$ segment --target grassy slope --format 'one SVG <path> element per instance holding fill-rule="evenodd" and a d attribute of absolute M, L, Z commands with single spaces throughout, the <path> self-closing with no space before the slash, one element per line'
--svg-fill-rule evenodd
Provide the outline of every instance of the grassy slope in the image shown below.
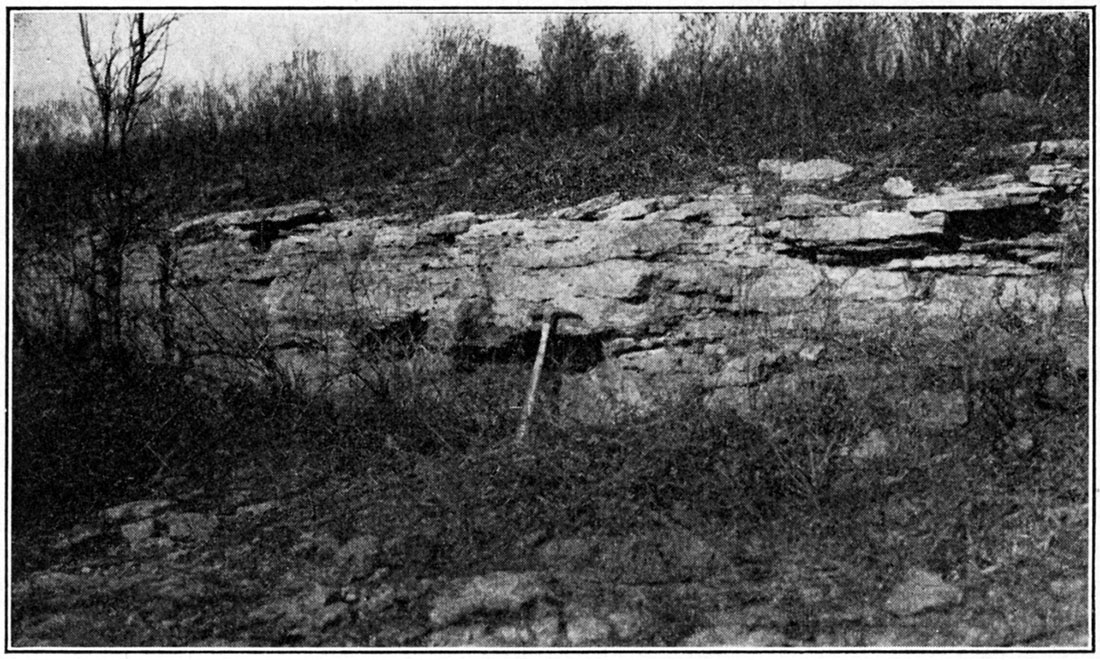
<path fill-rule="evenodd" d="M 735 117 L 669 117 L 663 114 L 631 114 L 588 129 L 499 131 L 490 136 L 477 136 L 445 128 L 413 134 L 312 135 L 306 140 L 283 135 L 268 142 L 245 136 L 225 135 L 198 151 L 188 142 L 155 146 L 149 172 L 162 168 L 160 180 L 182 184 L 173 216 L 278 204 L 309 198 L 325 198 L 365 214 L 410 213 L 417 217 L 457 210 L 504 212 L 555 207 L 618 191 L 629 197 L 679 193 L 726 179 L 719 169 L 740 166 L 754 172 L 758 159 L 833 157 L 856 166 L 857 174 L 846 184 L 851 197 L 878 196 L 878 187 L 887 176 L 906 176 L 922 188 L 1001 171 L 1006 164 L 963 157 L 965 148 L 1032 140 L 1085 136 L 1087 132 L 1081 113 L 1051 111 L 1027 117 L 982 116 L 972 99 L 952 98 L 918 107 L 880 107 L 853 117 L 823 121 L 801 130 L 792 116 L 780 116 L 764 127 Z"/>

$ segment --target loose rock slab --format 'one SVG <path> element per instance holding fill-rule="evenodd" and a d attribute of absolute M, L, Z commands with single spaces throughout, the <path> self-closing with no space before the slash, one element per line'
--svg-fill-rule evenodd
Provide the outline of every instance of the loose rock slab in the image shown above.
<path fill-rule="evenodd" d="M 849 175 L 853 171 L 854 167 L 832 159 L 816 159 L 808 161 L 795 163 L 787 167 L 782 168 L 780 175 L 781 179 L 786 182 L 802 183 L 824 181 L 838 181 Z"/>
<path fill-rule="evenodd" d="M 529 603 L 550 595 L 550 591 L 537 572 L 518 573 L 501 571 L 453 582 L 433 602 L 429 618 L 433 625 L 439 627 L 450 625 L 476 613 L 489 612 L 516 612 Z"/>
<path fill-rule="evenodd" d="M 1028 180 L 1033 184 L 1058 188 L 1071 188 L 1082 185 L 1088 181 L 1088 172 L 1074 167 L 1070 163 L 1061 162 L 1053 164 L 1042 164 L 1031 166 L 1028 171 Z"/>
<path fill-rule="evenodd" d="M 989 189 L 948 192 L 939 194 L 912 198 L 907 205 L 907 209 L 910 213 L 919 214 L 938 212 L 976 211 L 1038 204 L 1041 196 L 1051 192 L 1051 188 L 1043 186 L 1036 186 L 1026 183 L 1013 183 Z"/>

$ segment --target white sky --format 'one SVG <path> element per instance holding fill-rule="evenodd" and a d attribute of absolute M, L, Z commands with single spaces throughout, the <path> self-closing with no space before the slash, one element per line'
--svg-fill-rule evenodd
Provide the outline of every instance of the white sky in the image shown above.
<path fill-rule="evenodd" d="M 436 23 L 465 23 L 489 29 L 490 39 L 497 43 L 517 46 L 531 62 L 537 55 L 536 38 L 546 19 L 557 15 L 546 12 L 494 11 L 451 13 L 421 11 L 232 10 L 183 12 L 172 27 L 164 82 L 193 83 L 241 78 L 249 72 L 286 59 L 297 48 L 315 49 L 335 55 L 357 72 L 376 71 L 394 52 L 416 46 Z M 32 104 L 55 98 L 77 96 L 88 83 L 75 12 L 14 12 L 11 34 L 11 82 L 14 105 Z M 644 56 L 667 53 L 676 30 L 677 13 L 624 11 L 595 14 L 597 24 L 608 30 L 626 29 Z M 106 44 L 114 21 L 120 17 L 119 35 L 124 38 L 124 15 L 99 12 L 90 16 L 94 45 L 97 38 Z M 147 22 L 161 15 L 150 11 Z"/>

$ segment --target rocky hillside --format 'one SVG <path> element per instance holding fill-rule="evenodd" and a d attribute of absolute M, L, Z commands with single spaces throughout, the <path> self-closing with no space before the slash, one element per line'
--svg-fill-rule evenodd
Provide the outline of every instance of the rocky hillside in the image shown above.
<path fill-rule="evenodd" d="M 1089 191 L 1086 142 L 1064 141 L 1002 146 L 995 158 L 1018 160 L 1012 171 L 924 191 L 900 177 L 883 177 L 880 200 L 847 193 L 853 169 L 837 161 L 762 161 L 754 171 L 731 169 L 689 195 L 628 199 L 615 193 L 552 212 L 368 217 L 319 201 L 188 219 L 157 244 L 133 251 L 126 291 L 133 329 L 179 364 L 72 364 L 21 349 L 14 373 L 28 375 L 13 395 L 24 452 L 21 529 L 13 536 L 12 641 L 16 647 L 772 647 L 1087 647 L 1091 644 L 1089 579 L 1089 348 L 1085 320 Z M 556 319 L 544 396 L 526 444 L 512 442 L 519 402 L 545 319 Z M 45 277 L 35 281 L 43 315 L 79 295 L 58 284 L 51 299 Z M 98 487 L 108 494 L 79 512 L 73 503 Z M 234 384 L 212 393 L 200 370 Z M 251 387 L 237 377 L 283 375 Z"/>

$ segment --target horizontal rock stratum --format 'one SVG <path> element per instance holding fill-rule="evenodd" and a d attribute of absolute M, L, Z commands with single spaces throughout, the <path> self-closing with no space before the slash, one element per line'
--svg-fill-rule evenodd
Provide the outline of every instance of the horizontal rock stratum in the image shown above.
<path fill-rule="evenodd" d="M 413 345 L 438 369 L 506 358 L 529 360 L 541 313 L 551 308 L 566 314 L 555 330 L 558 341 L 580 355 L 562 384 L 580 400 L 643 408 L 658 392 L 694 384 L 716 396 L 736 393 L 764 379 L 772 365 L 821 353 L 806 338 L 832 327 L 869 328 L 891 316 L 950 317 L 1009 307 L 1041 312 L 1083 306 L 1084 266 L 1066 269 L 1058 208 L 1048 201 L 1062 190 L 1007 179 L 991 187 L 916 196 L 893 203 L 837 200 L 804 193 L 768 200 L 723 186 L 712 193 L 632 199 L 613 194 L 549 213 L 492 215 L 462 212 L 414 221 L 406 217 L 353 217 L 319 202 L 196 218 L 176 227 L 172 294 L 175 340 L 184 352 L 221 370 L 240 368 L 245 356 L 266 355 L 307 383 L 338 389 L 365 360 L 408 358 L 399 347 Z M 153 303 L 158 282 L 155 252 L 136 254 L 132 295 Z"/>

